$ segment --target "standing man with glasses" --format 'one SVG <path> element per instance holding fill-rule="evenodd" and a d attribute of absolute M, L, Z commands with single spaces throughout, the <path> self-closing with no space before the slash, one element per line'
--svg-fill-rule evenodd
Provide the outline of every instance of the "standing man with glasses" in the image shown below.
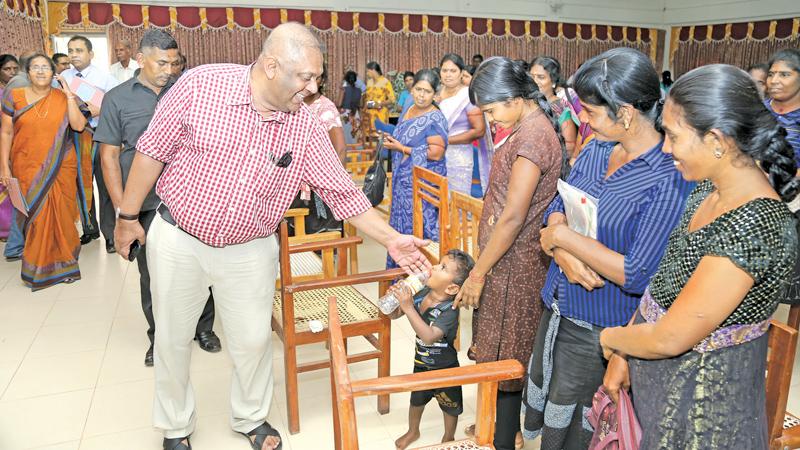
<path fill-rule="evenodd" d="M 114 206 L 118 208 L 122 201 L 124 186 L 129 174 L 139 138 L 146 129 L 154 113 L 158 101 L 172 85 L 171 72 L 179 63 L 178 46 L 173 37 L 165 31 L 154 29 L 146 32 L 141 41 L 136 56 L 138 68 L 133 78 L 110 90 L 103 99 L 99 124 L 94 135 L 94 141 L 98 143 L 104 183 Z M 147 264 L 146 247 L 142 247 L 142 252 L 136 257 L 140 275 L 141 301 L 144 314 L 148 324 L 147 334 L 150 342 L 144 362 L 148 367 L 153 365 L 153 350 L 155 327 L 150 286 L 150 275 Z M 196 328 L 196 339 L 204 351 L 219 352 L 221 348 L 220 340 L 213 331 L 214 315 L 213 297 L 209 297 Z M 139 221 L 144 230 L 148 230 L 155 216 L 160 201 L 152 188 L 145 198 L 139 217 Z"/>
<path fill-rule="evenodd" d="M 91 85 L 105 93 L 120 83 L 107 72 L 92 64 L 94 55 L 91 41 L 83 36 L 75 35 L 68 42 L 68 55 L 73 67 L 66 70 L 61 74 L 68 84 L 76 77 L 81 78 Z M 98 199 L 100 219 L 99 229 L 93 200 L 89 217 L 89 224 L 84 223 L 81 244 L 86 244 L 95 239 L 99 239 L 101 230 L 106 240 L 106 250 L 109 254 L 114 252 L 113 236 L 115 219 L 113 206 L 103 181 L 98 152 L 93 161 L 98 192 Z M 101 105 L 93 103 L 89 98 L 82 98 L 92 115 L 85 133 L 92 133 L 97 126 Z"/>
<path fill-rule="evenodd" d="M 231 428 L 246 436 L 253 450 L 281 449 L 280 434 L 266 422 L 273 394 L 271 318 L 278 259 L 278 242 L 274 232 L 303 182 L 309 184 L 332 209 L 337 220 L 346 220 L 388 248 L 390 255 L 410 272 L 431 268 L 419 249 L 428 242 L 396 232 L 382 219 L 343 168 L 325 130 L 304 103 L 303 98 L 317 91 L 316 78 L 322 74 L 322 43 L 305 27 L 296 23 L 282 24 L 270 33 L 257 60 L 249 66 L 222 64 L 201 66 L 187 71 L 162 99 L 147 131 L 141 136 L 120 207 L 115 243 L 121 256 L 126 257 L 133 240 L 145 244 L 145 233 L 138 220 L 143 201 L 154 184 L 162 203 L 146 237 L 154 313 L 158 331 L 155 337 L 155 386 L 154 425 L 165 433 L 164 449 L 187 450 L 196 420 L 194 393 L 189 380 L 192 337 L 210 285 L 213 289 L 217 310 L 226 329 L 226 345 L 234 365 L 231 393 Z"/>

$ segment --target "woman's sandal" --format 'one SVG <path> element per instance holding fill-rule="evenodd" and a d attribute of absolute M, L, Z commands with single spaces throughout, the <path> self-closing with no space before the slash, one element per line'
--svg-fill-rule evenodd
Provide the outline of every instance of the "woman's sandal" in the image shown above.
<path fill-rule="evenodd" d="M 518 432 L 515 437 L 515 450 L 521 450 L 524 446 L 525 442 L 521 432 Z M 466 427 L 464 431 L 467 436 L 474 439 L 475 431 L 475 423 Z"/>
<path fill-rule="evenodd" d="M 467 351 L 467 357 L 469 360 L 476 361 L 476 351 L 477 349 L 475 345 L 471 345 Z"/>
<path fill-rule="evenodd" d="M 253 450 L 261 450 L 267 437 L 272 436 L 277 437 L 280 441 L 275 450 L 282 450 L 282 440 L 278 431 L 265 421 L 264 423 L 247 433 L 239 433 L 246 437 Z M 255 439 L 251 441 L 250 437 L 255 437 Z"/>
<path fill-rule="evenodd" d="M 172 438 L 163 438 L 163 450 L 192 450 L 191 444 L 187 435 L 186 437 Z M 188 443 L 183 444 L 184 439 Z"/>

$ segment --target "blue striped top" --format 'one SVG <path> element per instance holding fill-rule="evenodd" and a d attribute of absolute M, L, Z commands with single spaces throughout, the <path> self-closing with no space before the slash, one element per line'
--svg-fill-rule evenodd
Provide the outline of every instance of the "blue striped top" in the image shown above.
<path fill-rule="evenodd" d="M 603 327 L 624 325 L 630 320 L 650 279 L 654 275 L 665 250 L 670 232 L 677 224 L 682 214 L 686 199 L 695 185 L 684 180 L 674 166 L 672 157 L 661 151 L 663 142 L 616 170 L 609 178 L 605 178 L 611 153 L 616 143 L 599 141 L 595 139 L 582 150 L 568 178 L 567 182 L 598 199 L 597 240 L 608 248 L 624 256 L 625 285 L 619 286 L 608 280 L 604 286 L 590 292 L 578 284 L 570 284 L 555 262 L 551 262 L 542 294 L 545 305 L 550 309 L 557 291 L 559 311 L 566 317 L 582 320 Z M 552 212 L 564 212 L 564 203 L 557 195 L 544 215 L 545 225 Z"/>
<path fill-rule="evenodd" d="M 787 139 L 794 151 L 794 156 L 797 168 L 800 168 L 800 109 L 797 109 L 784 114 L 776 113 L 772 108 L 769 99 L 765 103 L 767 108 L 775 117 L 781 126 L 785 128 L 787 132 Z"/>

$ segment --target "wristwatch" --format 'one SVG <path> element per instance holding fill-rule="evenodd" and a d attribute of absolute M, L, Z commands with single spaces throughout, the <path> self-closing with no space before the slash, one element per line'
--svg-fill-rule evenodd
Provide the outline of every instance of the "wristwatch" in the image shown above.
<path fill-rule="evenodd" d="M 119 219 L 131 221 L 136 221 L 140 218 L 138 213 L 134 214 L 127 214 L 121 213 L 120 208 L 116 208 L 115 213 L 116 211 L 116 218 Z"/>

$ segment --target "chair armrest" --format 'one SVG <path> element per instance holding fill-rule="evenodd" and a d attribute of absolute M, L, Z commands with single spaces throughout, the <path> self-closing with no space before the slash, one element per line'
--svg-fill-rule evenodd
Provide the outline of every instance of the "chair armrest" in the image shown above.
<path fill-rule="evenodd" d="M 341 239 L 341 233 L 337 231 L 329 231 L 327 232 L 322 232 L 313 234 L 309 234 L 298 236 L 292 236 L 288 238 L 290 247 L 308 243 L 317 242 L 321 242 L 332 241 Z"/>
<path fill-rule="evenodd" d="M 354 397 L 378 395 L 414 391 L 489 382 L 496 382 L 524 377 L 525 369 L 517 360 L 504 360 L 499 361 L 478 364 L 471 366 L 467 366 L 423 372 L 412 374 L 370 379 L 352 382 L 352 391 Z"/>
<path fill-rule="evenodd" d="M 286 218 L 293 217 L 303 217 L 308 215 L 309 213 L 309 209 L 307 208 L 291 208 L 293 209 L 288 209 L 284 214 L 285 219 Z"/>
<path fill-rule="evenodd" d="M 334 239 L 317 242 L 311 242 L 294 245 L 289 244 L 288 252 L 291 254 L 325 250 L 335 248 L 340 248 L 359 244 L 363 242 L 363 238 L 355 236 L 356 237 L 351 237 Z"/>
<path fill-rule="evenodd" d="M 366 284 L 375 282 L 390 281 L 406 276 L 406 272 L 402 269 L 398 268 L 388 270 L 349 275 L 330 279 L 312 280 L 295 283 L 284 287 L 285 292 L 292 293 L 351 285 Z"/>

